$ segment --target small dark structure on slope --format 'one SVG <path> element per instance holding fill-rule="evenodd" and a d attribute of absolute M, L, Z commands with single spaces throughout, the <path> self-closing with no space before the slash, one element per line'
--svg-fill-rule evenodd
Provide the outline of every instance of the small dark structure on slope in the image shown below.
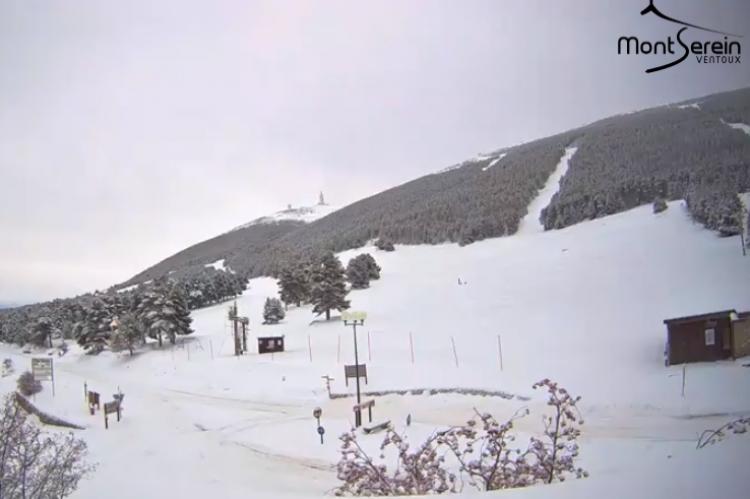
<path fill-rule="evenodd" d="M 667 340 L 666 359 L 667 365 L 695 362 L 712 361 L 742 357 L 750 354 L 750 312 L 737 313 L 734 309 L 703 314 L 669 319 L 664 321 L 667 327 Z"/>
<path fill-rule="evenodd" d="M 269 336 L 265 337 L 257 337 L 258 345 L 258 353 L 260 354 L 280 352 L 284 352 L 284 336 Z"/>

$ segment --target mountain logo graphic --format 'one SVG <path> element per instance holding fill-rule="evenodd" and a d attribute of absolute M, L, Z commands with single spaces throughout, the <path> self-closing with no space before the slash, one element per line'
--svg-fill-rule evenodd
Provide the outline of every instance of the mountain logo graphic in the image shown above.
<path fill-rule="evenodd" d="M 645 73 L 652 73 L 668 69 L 685 61 L 691 55 L 695 56 L 697 62 L 703 64 L 741 64 L 741 43 L 742 35 L 722 31 L 681 20 L 664 13 L 655 5 L 654 0 L 650 0 L 649 5 L 639 13 L 644 16 L 649 14 L 679 27 L 674 37 L 670 35 L 663 39 L 654 41 L 633 36 L 621 36 L 618 40 L 617 45 L 618 55 L 667 55 L 677 57 L 667 63 L 645 69 Z M 685 33 L 690 29 L 705 36 L 710 35 L 709 39 L 689 42 L 685 40 Z"/>

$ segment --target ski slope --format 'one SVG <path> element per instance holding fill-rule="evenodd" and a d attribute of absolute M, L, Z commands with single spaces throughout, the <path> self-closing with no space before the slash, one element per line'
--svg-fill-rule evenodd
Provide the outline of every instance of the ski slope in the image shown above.
<path fill-rule="evenodd" d="M 511 398 L 459 395 L 390 395 L 376 398 L 375 419 L 389 419 L 415 442 L 438 427 L 462 423 L 478 408 L 505 417 L 526 405 L 533 413 L 517 425 L 522 433 L 538 432 L 544 403 L 530 386 L 543 377 L 553 378 L 583 398 L 580 404 L 584 417 L 581 463 L 592 475 L 589 479 L 503 492 L 510 497 L 707 497 L 721 489 L 722 497 L 745 498 L 750 487 L 745 468 L 750 446 L 748 435 L 732 436 L 711 448 L 695 451 L 697 434 L 750 411 L 750 359 L 687 365 L 685 397 L 681 395 L 682 368 L 664 366 L 665 318 L 727 308 L 750 309 L 750 260 L 741 256 L 738 238 L 720 238 L 691 221 L 681 202 L 671 202 L 668 210 L 655 216 L 648 206 L 559 230 L 492 239 L 470 245 L 400 246 L 390 254 L 369 247 L 340 254 L 343 263 L 360 252 L 371 252 L 382 267 L 382 278 L 367 289 L 350 292 L 352 309 L 368 311 L 368 318 L 358 337 L 361 362 L 367 363 L 369 378 L 365 391 L 425 388 L 463 388 L 502 391 Z M 336 486 L 337 436 L 353 423 L 352 398 L 329 400 L 321 376 L 333 375 L 332 392 L 353 394 L 354 383 L 344 386 L 343 365 L 353 363 L 353 332 L 338 320 L 316 321 L 309 306 L 291 307 L 281 325 L 261 325 L 263 301 L 278 291 L 273 278 L 251 279 L 249 289 L 237 300 L 240 314 L 250 316 L 250 353 L 234 358 L 226 315 L 229 302 L 193 312 L 195 334 L 176 346 L 162 350 L 150 347 L 133 357 L 106 352 L 97 357 L 83 356 L 76 348 L 56 362 L 57 394 L 53 399 L 49 386 L 36 399 L 41 408 L 89 427 L 79 433 L 88 443 L 99 470 L 81 485 L 73 498 L 182 497 L 321 497 Z M 82 397 L 84 381 L 108 400 L 119 387 L 126 394 L 124 419 L 105 432 L 101 415 L 88 416 Z M 258 356 L 254 338 L 267 335 L 285 335 L 287 353 Z M 327 438 L 321 446 L 310 411 L 320 405 Z M 29 356 L 3 345 L 0 354 L 13 358 L 19 371 L 29 365 Z M 363 445 L 374 451 L 382 436 L 363 437 Z M 14 378 L 2 378 L 0 392 L 13 389 Z M 409 413 L 415 422 L 406 430 L 404 422 Z"/>
<path fill-rule="evenodd" d="M 516 235 L 525 235 L 544 232 L 544 226 L 541 221 L 541 214 L 543 209 L 549 205 L 554 195 L 559 189 L 560 184 L 569 166 L 569 162 L 577 150 L 577 147 L 567 147 L 555 170 L 546 181 L 545 185 L 538 193 L 536 197 L 530 204 L 527 210 L 527 214 L 520 221 Z"/>

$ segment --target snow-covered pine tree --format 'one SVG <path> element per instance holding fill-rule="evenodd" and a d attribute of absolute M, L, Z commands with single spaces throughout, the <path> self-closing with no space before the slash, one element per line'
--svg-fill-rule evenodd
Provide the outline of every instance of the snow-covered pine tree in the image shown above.
<path fill-rule="evenodd" d="M 264 324 L 278 324 L 278 322 L 284 319 L 285 315 L 284 307 L 278 298 L 269 298 L 266 299 L 263 312 Z"/>
<path fill-rule="evenodd" d="M 126 312 L 118 318 L 119 325 L 113 331 L 110 343 L 110 349 L 114 352 L 119 352 L 127 349 L 132 356 L 136 348 L 145 341 L 145 330 L 144 326 L 135 313 L 131 312 Z"/>
<path fill-rule="evenodd" d="M 372 255 L 368 253 L 363 254 L 358 256 L 361 260 L 365 262 L 368 270 L 369 278 L 372 280 L 376 280 L 380 278 L 380 274 L 381 268 L 377 263 Z"/>
<path fill-rule="evenodd" d="M 54 327 L 51 319 L 45 316 L 38 318 L 31 328 L 31 332 L 30 341 L 35 345 L 52 347 L 52 338 Z"/>
<path fill-rule="evenodd" d="M 304 302 L 308 300 L 310 296 L 310 282 L 308 269 L 302 265 L 293 265 L 282 270 L 279 280 L 280 296 L 282 301 L 287 305 L 293 303 L 299 307 Z"/>
<path fill-rule="evenodd" d="M 340 261 L 332 252 L 328 252 L 313 268 L 311 274 L 312 287 L 311 290 L 311 301 L 313 305 L 313 313 L 318 314 L 325 313 L 326 320 L 330 320 L 330 310 L 343 310 L 348 309 L 350 305 L 346 297 L 347 293 L 345 279 L 345 271 Z"/>
<path fill-rule="evenodd" d="M 367 262 L 358 257 L 350 259 L 346 269 L 346 274 L 347 280 L 351 283 L 352 289 L 363 289 L 369 287 L 370 275 Z"/>
<path fill-rule="evenodd" d="M 97 354 L 104 350 L 108 343 L 111 335 L 111 329 L 110 324 L 113 318 L 111 311 L 107 304 L 101 298 L 95 298 L 90 307 L 86 309 L 85 316 L 77 331 L 76 341 L 90 354 Z"/>
<path fill-rule="evenodd" d="M 190 326 L 191 321 L 186 294 L 182 288 L 171 281 L 164 279 L 156 282 L 152 288 L 146 292 L 138 308 L 138 314 L 146 329 L 148 336 L 157 340 L 161 348 L 165 336 L 174 345 L 177 335 L 187 335 L 193 332 Z"/>

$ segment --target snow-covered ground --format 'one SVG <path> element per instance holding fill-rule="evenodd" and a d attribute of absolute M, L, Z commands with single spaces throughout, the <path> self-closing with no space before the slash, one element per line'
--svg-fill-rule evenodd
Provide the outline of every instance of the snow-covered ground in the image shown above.
<path fill-rule="evenodd" d="M 214 270 L 224 271 L 228 271 L 233 273 L 233 271 L 225 265 L 225 259 L 222 258 L 211 263 L 205 265 L 205 267 L 208 267 L 216 269 Z"/>
<path fill-rule="evenodd" d="M 336 211 L 338 207 L 327 204 L 315 204 L 317 205 L 306 207 L 291 207 L 268 216 L 261 217 L 231 230 L 234 231 L 246 228 L 253 225 L 273 223 L 286 220 L 299 221 L 309 223 Z"/>
<path fill-rule="evenodd" d="M 671 202 L 667 211 L 654 215 L 649 206 L 555 231 L 526 233 L 467 245 L 401 246 L 389 254 L 370 247 L 341 253 L 343 263 L 358 253 L 371 252 L 382 267 L 382 278 L 367 289 L 349 293 L 353 309 L 369 313 L 358 335 L 360 358 L 369 367 L 366 391 L 423 388 L 479 388 L 513 394 L 511 399 L 453 394 L 376 396 L 375 420 L 390 420 L 402 431 L 409 413 L 414 422 L 406 431 L 414 443 L 433 429 L 466 421 L 477 407 L 505 418 L 526 405 L 533 413 L 517 425 L 521 432 L 539 432 L 543 400 L 530 385 L 549 376 L 580 396 L 584 418 L 581 463 L 592 475 L 588 479 L 504 492 L 508 497 L 537 498 L 617 497 L 747 498 L 750 482 L 746 469 L 750 437 L 740 434 L 699 452 L 694 446 L 699 433 L 750 411 L 750 359 L 687 365 L 685 397 L 681 394 L 682 368 L 664 366 L 665 318 L 730 308 L 750 310 L 750 260 L 742 257 L 736 238 L 720 238 L 691 221 L 681 202 Z M 225 304 L 194 311 L 194 334 L 174 348 L 149 349 L 132 357 L 105 352 L 98 357 L 82 356 L 76 348 L 56 362 L 57 394 L 53 399 L 48 385 L 35 401 L 50 412 L 89 426 L 78 434 L 87 441 L 99 470 L 81 485 L 73 498 L 321 497 L 336 485 L 337 436 L 353 424 L 352 398 L 329 400 L 321 376 L 333 376 L 332 391 L 353 394 L 354 382 L 344 385 L 343 365 L 353 363 L 353 332 L 339 321 L 316 322 L 309 306 L 290 309 L 281 325 L 260 325 L 264 299 L 278 291 L 272 278 L 253 279 L 247 292 L 237 300 L 240 314 L 251 318 L 250 354 L 234 358 Z M 83 381 L 109 401 L 119 386 L 126 395 L 124 419 L 104 431 L 102 415 L 88 416 L 83 398 Z M 287 352 L 271 355 L 257 355 L 256 336 L 285 335 Z M 19 370 L 28 366 L 30 356 L 0 345 L 0 356 L 12 356 Z M 319 443 L 312 409 L 322 407 L 325 445 Z M 361 436 L 363 444 L 374 451 L 382 436 Z M 0 392 L 12 390 L 14 379 L 2 378 Z"/>

